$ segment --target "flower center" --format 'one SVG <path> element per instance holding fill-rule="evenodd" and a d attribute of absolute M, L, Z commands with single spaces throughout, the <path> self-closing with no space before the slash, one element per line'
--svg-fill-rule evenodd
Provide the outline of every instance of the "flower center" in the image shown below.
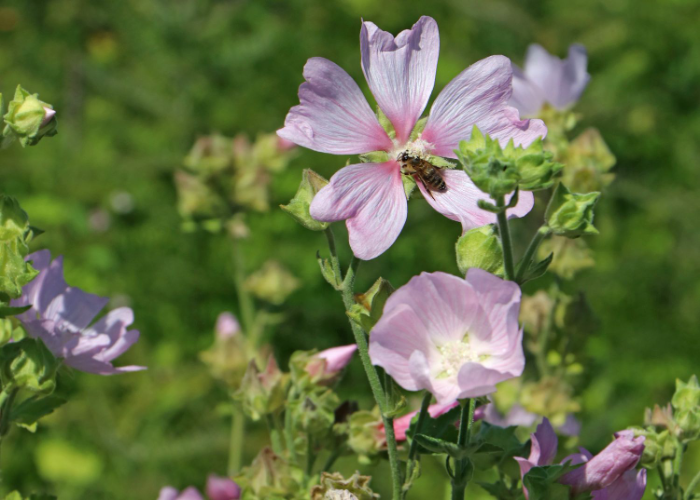
<path fill-rule="evenodd" d="M 394 148 L 389 153 L 390 158 L 397 159 L 405 152 L 409 157 L 427 159 L 430 155 L 433 145 L 419 138 L 411 142 L 403 144 L 394 143 Z"/>
<path fill-rule="evenodd" d="M 463 365 L 468 362 L 482 361 L 488 357 L 487 355 L 480 355 L 476 353 L 469 343 L 469 334 L 466 332 L 462 340 L 449 342 L 438 347 L 438 350 L 441 355 L 441 366 L 442 370 L 438 373 L 437 378 L 445 378 L 455 376 Z"/>

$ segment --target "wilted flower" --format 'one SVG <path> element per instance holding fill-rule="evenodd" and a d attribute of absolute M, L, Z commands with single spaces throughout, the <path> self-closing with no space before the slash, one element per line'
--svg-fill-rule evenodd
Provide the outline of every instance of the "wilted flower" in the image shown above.
<path fill-rule="evenodd" d="M 567 59 L 562 60 L 550 54 L 540 45 L 534 44 L 529 46 L 523 70 L 513 65 L 512 95 L 510 104 L 516 107 L 520 113 L 526 116 L 532 116 L 537 114 L 546 102 L 558 110 L 565 110 L 576 102 L 585 88 L 590 78 L 586 70 L 587 66 L 587 55 L 585 47 L 579 44 L 570 45 Z"/>
<path fill-rule="evenodd" d="M 373 364 L 381 366 L 405 389 L 414 391 L 424 389 L 432 393 L 440 404 L 451 403 L 458 399 L 483 396 L 495 391 L 495 383 L 521 375 L 525 361 L 521 344 L 522 334 L 518 324 L 521 291 L 515 283 L 503 280 L 480 269 L 470 269 L 465 279 L 439 272 L 417 276 L 391 295 L 385 305 L 383 315 L 371 332 L 369 351 Z"/>
<path fill-rule="evenodd" d="M 634 470 L 644 450 L 644 436 L 634 438 L 634 432 L 629 430 L 616 433 L 615 440 L 597 455 L 593 456 L 586 450 L 581 448 L 579 453 L 566 457 L 561 463 L 569 462 L 574 465 L 584 463 L 584 465 L 564 474 L 558 481 L 563 484 L 570 485 L 572 493 L 592 492 L 594 499 L 605 500 L 640 500 L 646 487 L 646 472 L 644 468 L 636 474 Z M 549 421 L 545 418 L 531 437 L 531 450 L 529 458 L 514 457 L 520 467 L 521 477 L 525 476 L 533 467 L 551 465 L 557 452 L 558 439 Z"/>
<path fill-rule="evenodd" d="M 184 490 L 180 492 L 175 488 L 170 486 L 166 486 L 161 489 L 158 496 L 157 500 L 204 500 L 204 499 L 197 489 L 193 487 L 189 487 Z"/>
<path fill-rule="evenodd" d="M 225 477 L 221 477 L 211 474 L 207 477 L 206 493 L 210 500 L 238 500 L 241 496 L 241 487 L 236 482 L 229 478 Z"/>
<path fill-rule="evenodd" d="M 546 135 L 546 128 L 541 120 L 520 120 L 517 110 L 507 105 L 511 92 L 512 69 L 509 58 L 494 55 L 472 65 L 450 82 L 436 98 L 424 127 L 419 121 L 433 89 L 439 50 L 439 36 L 436 22 L 431 17 L 421 17 L 413 27 L 394 37 L 370 22 L 363 22 L 360 36 L 362 67 L 370 88 L 381 110 L 393 127 L 393 133 L 387 133 L 371 109 L 357 85 L 345 71 L 331 61 L 321 58 L 310 58 L 304 68 L 305 81 L 299 89 L 300 105 L 293 107 L 286 118 L 284 128 L 278 131 L 280 137 L 316 151 L 341 155 L 377 152 L 370 163 L 354 164 L 341 169 L 315 197 L 311 206 L 311 214 L 315 219 L 328 222 L 346 220 L 352 249 L 356 256 L 365 260 L 377 257 L 395 242 L 406 220 L 407 202 L 398 157 L 405 153 L 409 156 L 435 162 L 437 157 L 455 158 L 454 152 L 460 140 L 469 138 L 474 125 L 505 144 L 512 138 L 516 145 L 529 145 L 535 138 Z M 418 186 L 428 203 L 445 216 L 461 222 L 465 230 L 495 221 L 495 215 L 477 208 L 477 200 L 484 196 L 473 184 L 464 171 L 445 169 L 440 171 L 448 189 L 441 192 L 429 191 L 418 181 Z M 522 192 L 520 202 L 510 215 L 523 216 L 533 207 L 533 196 Z"/>
<path fill-rule="evenodd" d="M 108 375 L 146 369 L 139 366 L 114 367 L 111 362 L 131 347 L 139 338 L 138 330 L 126 330 L 134 321 L 133 310 L 123 307 L 112 310 L 92 325 L 94 319 L 108 302 L 108 298 L 87 293 L 77 288 L 68 286 L 63 277 L 63 262 L 60 256 L 52 262 L 49 250 L 42 250 L 26 256 L 40 273 L 35 279 L 23 288 L 21 297 L 10 302 L 13 307 L 32 306 L 29 310 L 17 316 L 30 336 L 41 339 L 55 356 L 63 359 L 67 365 L 79 370 L 95 374 Z"/>

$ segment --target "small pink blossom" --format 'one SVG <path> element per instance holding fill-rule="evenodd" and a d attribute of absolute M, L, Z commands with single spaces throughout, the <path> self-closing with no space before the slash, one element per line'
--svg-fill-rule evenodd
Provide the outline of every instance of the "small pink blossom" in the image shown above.
<path fill-rule="evenodd" d="M 303 147 L 330 154 L 351 155 L 379 151 L 388 152 L 388 160 L 381 163 L 365 163 L 349 165 L 338 171 L 313 199 L 310 209 L 312 218 L 327 222 L 346 220 L 351 248 L 357 257 L 368 260 L 379 256 L 393 244 L 404 226 L 407 214 L 407 201 L 404 191 L 400 164 L 396 159 L 403 153 L 424 159 L 436 156 L 454 158 L 459 141 L 469 139 L 473 126 L 505 143 L 512 139 L 516 145 L 527 145 L 547 132 L 542 120 L 520 120 L 517 110 L 507 105 L 512 93 L 512 64 L 505 56 L 491 56 L 472 65 L 453 79 L 436 98 L 422 132 L 412 139 L 411 134 L 426 107 L 434 86 L 439 50 L 438 26 L 434 19 L 423 16 L 414 26 L 395 37 L 370 22 L 363 22 L 360 35 L 362 68 L 370 89 L 380 108 L 393 125 L 395 138 L 391 138 L 380 124 L 358 86 L 342 68 L 324 58 L 310 58 L 304 68 L 305 82 L 299 88 L 300 104 L 291 109 L 278 135 Z M 478 208 L 477 201 L 487 196 L 476 188 L 464 171 L 447 169 L 441 172 L 447 187 L 445 192 L 429 191 L 418 181 L 418 187 L 429 204 L 448 218 L 461 222 L 463 230 L 495 222 L 495 215 Z M 519 202 L 509 215 L 520 217 L 528 213 L 535 202 L 531 192 L 521 192 Z"/>
<path fill-rule="evenodd" d="M 207 477 L 206 492 L 209 500 L 238 500 L 241 496 L 241 487 L 233 480 L 227 477 L 221 477 L 211 474 Z"/>
<path fill-rule="evenodd" d="M 643 470 L 638 473 L 634 470 L 644 450 L 644 436 L 634 437 L 633 431 L 622 431 L 615 434 L 615 440 L 597 455 L 593 456 L 585 448 L 580 448 L 580 452 L 565 458 L 562 463 L 569 462 L 574 465 L 583 463 L 584 465 L 565 474 L 559 479 L 560 483 L 570 485 L 573 494 L 591 492 L 595 500 L 641 500 L 646 486 L 646 472 Z M 531 450 L 529 458 L 515 457 L 519 465 L 522 479 L 534 467 L 552 464 L 557 451 L 558 439 L 548 419 L 545 418 L 531 437 Z M 528 491 L 524 488 L 525 497 L 528 498 Z"/>
<path fill-rule="evenodd" d="M 53 119 L 56 114 L 56 112 L 54 109 L 44 106 L 44 117 L 39 127 L 43 127 L 49 124 L 49 122 Z"/>
<path fill-rule="evenodd" d="M 30 336 L 41 339 L 55 356 L 63 359 L 66 364 L 78 370 L 101 375 L 108 375 L 146 369 L 139 366 L 114 367 L 111 362 L 131 347 L 139 338 L 138 330 L 126 330 L 134 321 L 133 310 L 127 307 L 121 307 L 110 311 L 93 324 L 94 319 L 107 304 L 108 298 L 87 293 L 77 288 L 68 286 L 63 277 L 63 262 L 60 256 L 52 262 L 49 250 L 41 250 L 26 257 L 39 272 L 36 278 L 23 288 L 21 297 L 10 302 L 13 307 L 32 306 L 29 310 L 17 316 Z"/>
<path fill-rule="evenodd" d="M 327 349 L 316 354 L 317 357 L 325 360 L 326 362 L 325 371 L 327 375 L 333 375 L 338 373 L 344 369 L 351 360 L 357 349 L 357 344 L 351 344 L 349 345 L 336 347 Z"/>
<path fill-rule="evenodd" d="M 205 500 L 195 487 L 189 487 L 184 490 L 180 492 L 176 489 L 170 486 L 166 486 L 161 489 L 158 496 L 157 500 Z"/>
<path fill-rule="evenodd" d="M 515 283 L 503 280 L 480 269 L 472 268 L 464 279 L 444 273 L 422 273 L 392 294 L 387 301 L 382 316 L 371 332 L 369 352 L 373 364 L 381 366 L 401 386 L 409 391 L 427 390 L 433 394 L 439 404 L 449 404 L 459 399 L 482 396 L 494 392 L 496 383 L 521 375 L 525 360 L 522 348 L 522 332 L 518 324 L 521 291 Z"/>
<path fill-rule="evenodd" d="M 239 333 L 241 329 L 238 321 L 232 313 L 228 312 L 221 312 L 218 317 L 215 328 L 215 332 L 218 339 L 222 340 L 230 338 Z"/>
<path fill-rule="evenodd" d="M 528 49 L 523 71 L 513 65 L 513 91 L 510 104 L 516 107 L 523 116 L 535 116 L 546 102 L 558 110 L 565 110 L 576 102 L 589 82 L 590 76 L 587 72 L 587 54 L 584 46 L 576 44 L 570 46 L 567 59 L 563 60 L 550 54 L 541 45 L 533 44 Z"/>

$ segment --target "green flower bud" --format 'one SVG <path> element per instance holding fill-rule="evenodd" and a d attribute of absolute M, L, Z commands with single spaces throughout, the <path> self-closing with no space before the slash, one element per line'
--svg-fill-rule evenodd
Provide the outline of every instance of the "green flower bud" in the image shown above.
<path fill-rule="evenodd" d="M 486 225 L 469 230 L 458 239 L 456 247 L 457 264 L 461 273 L 465 275 L 469 268 L 480 268 L 500 277 L 504 276 L 502 248 L 501 243 L 494 225 Z"/>
<path fill-rule="evenodd" d="M 308 498 L 308 490 L 304 493 L 304 474 L 302 470 L 275 454 L 271 449 L 267 447 L 261 450 L 250 466 L 244 468 L 239 475 L 233 478 L 245 491 L 245 498 L 251 500 Z"/>
<path fill-rule="evenodd" d="M 335 420 L 335 411 L 341 403 L 338 397 L 332 390 L 328 389 L 323 391 L 308 392 L 300 397 L 289 402 L 287 408 L 291 413 L 295 429 L 303 432 L 317 439 L 321 439 L 330 434 Z"/>
<path fill-rule="evenodd" d="M 582 239 L 572 239 L 562 236 L 553 236 L 550 239 L 543 241 L 538 250 L 538 256 L 542 259 L 553 253 L 553 260 L 547 270 L 555 273 L 565 279 L 571 279 L 580 271 L 594 266 L 595 262 L 592 257 L 592 253 L 586 242 Z"/>
<path fill-rule="evenodd" d="M 14 389 L 25 389 L 38 395 L 49 395 L 54 391 L 56 374 L 59 365 L 58 361 L 40 340 L 29 338 L 25 338 L 20 341 L 6 344 L 0 349 L 0 381 L 5 392 Z"/>
<path fill-rule="evenodd" d="M 377 407 L 372 411 L 358 411 L 351 414 L 347 422 L 336 426 L 336 432 L 347 433 L 347 443 L 349 447 L 358 457 L 360 463 L 369 463 L 385 447 L 386 439 L 380 414 Z"/>
<path fill-rule="evenodd" d="M 379 498 L 379 495 L 374 493 L 368 485 L 372 477 L 360 475 L 359 472 L 355 472 L 350 478 L 346 479 L 339 473 L 332 473 L 324 472 L 321 477 L 318 485 L 313 487 L 311 491 L 311 500 L 375 500 Z"/>
<path fill-rule="evenodd" d="M 608 171 L 616 164 L 616 158 L 611 152 L 596 128 L 589 128 L 572 141 L 564 152 L 563 162 L 566 166 L 563 171 L 563 182 L 576 192 L 583 193 L 600 191 L 611 183 L 615 176 Z"/>
<path fill-rule="evenodd" d="M 14 198 L 0 194 L 0 301 L 8 302 L 10 298 L 18 298 L 21 294 L 22 287 L 31 281 L 39 273 L 24 259 L 28 254 L 28 247 L 27 242 L 32 233 L 27 215 Z"/>
<path fill-rule="evenodd" d="M 697 377 L 693 375 L 686 384 L 678 378 L 676 381 L 676 391 L 673 396 L 671 402 L 674 409 L 678 411 L 700 411 L 700 388 Z"/>
<path fill-rule="evenodd" d="M 553 233 L 570 238 L 577 238 L 584 234 L 597 234 L 598 232 L 593 225 L 593 209 L 600 195 L 598 192 L 583 194 L 572 193 L 560 182 L 553 195 L 545 214 L 545 220 Z"/>
<path fill-rule="evenodd" d="M 35 145 L 45 136 L 52 136 L 57 134 L 55 112 L 51 105 L 38 99 L 38 94 L 31 94 L 18 85 L 13 100 L 9 102 L 8 110 L 4 117 L 6 125 L 3 135 L 7 136 L 11 135 L 18 139 L 23 147 L 30 145 Z"/>
<path fill-rule="evenodd" d="M 305 169 L 302 174 L 302 180 L 296 193 L 288 205 L 280 205 L 281 209 L 289 214 L 299 223 L 306 228 L 315 231 L 321 231 L 326 229 L 330 223 L 317 221 L 311 217 L 309 210 L 310 205 L 314 197 L 322 187 L 328 184 L 328 181 L 310 169 Z"/>
<path fill-rule="evenodd" d="M 272 304 L 280 305 L 285 301 L 287 297 L 301 286 L 299 280 L 295 277 L 280 264 L 276 261 L 270 260 L 265 263 L 262 268 L 249 276 L 245 282 L 245 287 L 257 297 Z"/>
<path fill-rule="evenodd" d="M 274 358 L 271 354 L 264 372 L 260 372 L 255 360 L 251 360 L 241 383 L 240 388 L 233 396 L 234 401 L 238 402 L 247 416 L 255 421 L 266 415 L 276 413 L 284 407 L 289 383 L 289 375 L 280 371 Z"/>
<path fill-rule="evenodd" d="M 383 311 L 384 306 L 388 298 L 394 290 L 393 286 L 386 280 L 380 277 L 366 293 L 355 295 L 355 302 L 347 313 L 350 318 L 367 332 L 370 332 L 381 316 Z"/>

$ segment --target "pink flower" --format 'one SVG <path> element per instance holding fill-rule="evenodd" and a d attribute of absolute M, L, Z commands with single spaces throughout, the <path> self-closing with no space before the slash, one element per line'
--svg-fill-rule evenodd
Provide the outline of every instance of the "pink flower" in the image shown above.
<path fill-rule="evenodd" d="M 570 485 L 573 494 L 592 491 L 594 500 L 641 500 L 646 486 L 646 473 L 643 469 L 638 474 L 634 470 L 644 450 L 644 436 L 635 438 L 633 431 L 622 431 L 615 434 L 615 440 L 597 455 L 593 457 L 585 448 L 580 448 L 580 453 L 568 456 L 561 463 L 570 462 L 576 464 L 584 463 L 584 465 L 565 474 L 559 479 L 560 483 Z M 545 418 L 531 437 L 531 452 L 529 458 L 514 457 L 520 467 L 522 479 L 533 467 L 552 464 L 557 451 L 558 439 L 549 421 Z M 528 498 L 528 491 L 524 488 L 525 497 Z"/>
<path fill-rule="evenodd" d="M 238 500 L 241 495 L 241 488 L 236 482 L 226 477 L 220 477 L 213 474 L 210 474 L 207 479 L 206 492 L 210 500 Z"/>
<path fill-rule="evenodd" d="M 505 56 L 493 56 L 475 63 L 452 80 L 436 98 L 422 133 L 412 139 L 411 134 L 426 106 L 434 85 L 439 49 L 439 36 L 436 22 L 431 17 L 421 17 L 413 27 L 394 37 L 370 22 L 363 22 L 360 36 L 362 68 L 371 91 L 381 109 L 393 125 L 396 135 L 393 139 L 385 132 L 357 85 L 343 69 L 325 58 L 310 58 L 304 68 L 305 82 L 299 88 L 300 104 L 291 109 L 278 135 L 301 146 L 329 154 L 349 155 L 380 151 L 388 152 L 388 160 L 381 163 L 353 164 L 341 169 L 313 199 L 310 209 L 312 218 L 328 222 L 346 220 L 351 246 L 356 257 L 367 260 L 379 256 L 393 244 L 404 225 L 407 213 L 407 204 L 398 157 L 404 153 L 427 160 L 431 156 L 456 157 L 454 152 L 460 140 L 469 139 L 473 126 L 505 143 L 513 139 L 516 145 L 528 145 L 537 138 L 546 134 L 546 128 L 541 120 L 520 120 L 517 110 L 507 105 L 511 95 L 512 66 Z M 418 181 L 418 187 L 430 205 L 445 216 L 461 222 L 464 230 L 494 222 L 495 215 L 478 209 L 476 200 L 487 197 L 475 187 L 463 170 L 441 170 L 447 188 L 445 192 L 429 191 Z M 519 203 L 509 215 L 524 216 L 534 206 L 532 193 L 522 192 Z"/>
<path fill-rule="evenodd" d="M 229 312 L 221 312 L 218 317 L 215 328 L 215 332 L 218 339 L 223 340 L 232 337 L 240 332 L 240 325 L 235 316 Z"/>
<path fill-rule="evenodd" d="M 326 360 L 325 373 L 331 375 L 336 374 L 343 370 L 351 360 L 357 348 L 357 344 L 351 344 L 349 345 L 336 347 L 327 349 L 316 354 L 317 357 Z"/>
<path fill-rule="evenodd" d="M 188 487 L 180 493 L 178 490 L 170 486 L 166 486 L 161 489 L 159 493 L 157 500 L 204 500 L 204 499 L 195 487 Z"/>
<path fill-rule="evenodd" d="M 69 287 L 63 277 L 62 256 L 51 262 L 50 251 L 42 250 L 27 256 L 39 273 L 35 279 L 23 288 L 21 297 L 11 302 L 14 307 L 32 305 L 29 310 L 17 316 L 30 336 L 41 339 L 56 357 L 63 358 L 66 364 L 78 370 L 103 375 L 108 375 L 146 369 L 139 366 L 114 367 L 111 362 L 132 346 L 139 339 L 139 331 L 126 329 L 134 322 L 133 311 L 126 307 L 114 309 L 91 325 L 94 319 L 108 302 L 108 298 L 87 293 L 77 288 Z"/>
<path fill-rule="evenodd" d="M 521 291 L 515 283 L 503 280 L 480 269 L 469 269 L 466 279 L 443 273 L 422 273 L 392 294 L 387 301 L 382 316 L 371 332 L 369 352 L 373 364 L 381 366 L 403 388 L 413 391 L 425 389 L 432 393 L 439 404 L 449 404 L 459 399 L 482 396 L 495 391 L 495 383 L 521 375 L 525 361 L 521 344 L 522 336 L 518 323 Z"/>
<path fill-rule="evenodd" d="M 534 44 L 528 48 L 523 72 L 517 66 L 513 66 L 513 91 L 510 104 L 516 107 L 520 113 L 526 116 L 532 116 L 537 114 L 546 102 L 559 110 L 563 110 L 574 104 L 579 98 L 588 83 L 590 76 L 586 71 L 587 63 L 587 56 L 586 49 L 582 45 L 576 44 L 570 46 L 567 59 L 562 60 L 550 54 L 540 45 Z"/>

